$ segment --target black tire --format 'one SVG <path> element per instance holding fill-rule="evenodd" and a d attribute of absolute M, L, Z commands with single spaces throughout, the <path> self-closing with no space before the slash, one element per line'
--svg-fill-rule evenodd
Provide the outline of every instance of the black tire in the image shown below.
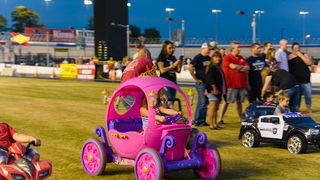
<path fill-rule="evenodd" d="M 287 148 L 290 153 L 297 154 L 305 153 L 307 149 L 307 143 L 305 139 L 302 135 L 298 134 L 293 134 L 295 135 L 291 135 L 288 139 L 287 144 Z"/>
<path fill-rule="evenodd" d="M 260 142 L 258 135 L 254 130 L 251 129 L 249 130 L 244 131 L 244 132 L 241 137 L 241 143 L 243 146 L 248 148 L 257 147 L 259 146 Z"/>

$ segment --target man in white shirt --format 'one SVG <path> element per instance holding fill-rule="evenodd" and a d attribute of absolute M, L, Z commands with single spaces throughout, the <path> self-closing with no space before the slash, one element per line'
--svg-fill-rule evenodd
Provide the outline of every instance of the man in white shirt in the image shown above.
<path fill-rule="evenodd" d="M 281 41 L 280 39 L 279 46 L 280 46 L 275 55 L 276 60 L 280 62 L 280 69 L 285 69 L 283 70 L 289 71 L 288 64 L 288 54 L 287 49 L 288 41 L 286 39 L 282 39 Z"/>

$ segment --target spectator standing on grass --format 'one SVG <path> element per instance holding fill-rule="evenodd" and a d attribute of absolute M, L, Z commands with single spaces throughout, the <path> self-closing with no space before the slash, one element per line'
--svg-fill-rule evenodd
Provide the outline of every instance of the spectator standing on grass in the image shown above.
<path fill-rule="evenodd" d="M 261 97 L 261 93 L 262 87 L 263 86 L 262 81 L 261 72 L 265 65 L 265 60 L 260 54 L 260 44 L 256 43 L 253 43 L 251 46 L 251 56 L 248 57 L 247 60 L 250 66 L 249 75 L 249 88 L 248 99 L 250 103 L 254 102 L 255 101 L 262 101 Z"/>
<path fill-rule="evenodd" d="M 312 101 L 312 87 L 310 79 L 311 75 L 309 68 L 312 64 L 312 60 L 308 55 L 301 52 L 300 49 L 300 44 L 296 42 L 292 44 L 292 52 L 288 57 L 289 71 L 296 79 L 299 82 L 300 86 L 300 95 L 298 107 L 298 111 L 300 109 L 301 99 L 302 94 L 304 95 L 305 101 L 306 106 L 309 113 L 312 113 L 312 107 L 311 109 Z"/>
<path fill-rule="evenodd" d="M 219 105 L 222 98 L 226 99 L 226 84 L 223 71 L 221 67 L 222 58 L 220 53 L 217 50 L 212 56 L 209 66 L 207 66 L 206 71 L 206 92 L 208 99 L 209 102 L 208 107 L 206 118 L 206 123 L 209 124 L 210 129 L 211 129 L 215 130 L 220 128 L 217 124 L 217 114 L 219 109 Z"/>
<path fill-rule="evenodd" d="M 219 116 L 218 121 L 220 124 L 224 124 L 224 120 L 223 119 L 224 115 L 227 110 L 229 103 L 228 104 L 225 97 L 222 103 L 222 106 L 220 115 Z M 227 55 L 226 50 L 223 46 L 222 48 L 220 48 L 219 52 L 220 52 L 222 59 L 223 62 L 224 57 Z M 224 63 L 221 63 L 221 67 L 222 65 Z"/>
<path fill-rule="evenodd" d="M 242 103 L 244 102 L 246 94 L 247 94 L 248 82 L 248 72 L 250 69 L 249 65 L 247 61 L 244 57 L 240 56 L 240 43 L 235 41 L 231 43 L 231 48 L 230 46 L 231 53 L 225 56 L 223 62 L 223 68 L 227 84 L 227 103 L 237 103 L 237 111 L 240 121 L 242 117 Z"/>
<path fill-rule="evenodd" d="M 206 80 L 206 76 L 205 71 L 210 62 L 210 49 L 211 49 L 210 45 L 206 42 L 201 45 L 201 50 L 199 54 L 195 56 L 189 65 L 189 71 L 196 84 L 195 86 L 198 94 L 198 98 L 197 105 L 195 113 L 194 122 L 193 122 L 195 126 L 199 126 L 207 124 L 205 122 L 205 121 L 207 109 L 207 98 L 204 93 L 205 92 L 206 84 L 205 85 Z"/>
<path fill-rule="evenodd" d="M 281 41 L 280 39 L 279 46 L 280 46 L 278 50 L 276 52 L 275 56 L 276 60 L 280 62 L 280 68 L 285 70 L 288 71 L 289 71 L 288 62 L 288 56 L 289 52 L 287 50 L 288 41 L 284 39 L 282 39 Z"/>
<path fill-rule="evenodd" d="M 157 59 L 157 63 L 156 63 L 160 72 L 160 77 L 162 77 L 171 81 L 175 83 L 177 83 L 177 77 L 176 73 L 181 73 L 182 63 L 181 59 L 177 60 L 175 56 L 173 55 L 175 51 L 175 47 L 173 42 L 169 41 L 165 41 L 162 46 L 162 48 L 159 55 Z M 169 101 L 168 102 L 169 107 L 172 107 L 176 96 L 176 90 L 172 88 L 167 87 L 166 90 L 166 95 Z"/>

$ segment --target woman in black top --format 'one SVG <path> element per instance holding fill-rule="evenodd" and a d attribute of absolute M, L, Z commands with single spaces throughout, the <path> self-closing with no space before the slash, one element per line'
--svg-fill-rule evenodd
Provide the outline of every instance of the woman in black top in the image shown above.
<path fill-rule="evenodd" d="M 177 60 L 175 56 L 173 55 L 175 50 L 175 47 L 172 41 L 165 41 L 163 45 L 160 53 L 157 59 L 157 65 L 159 69 L 160 73 L 160 77 L 162 77 L 176 83 L 177 79 L 176 76 L 176 72 L 180 73 L 181 71 L 182 64 L 181 60 Z M 176 91 L 175 90 L 171 88 L 167 88 L 166 93 L 169 102 L 169 106 L 172 106 L 176 95 Z"/>
<path fill-rule="evenodd" d="M 300 85 L 300 89 L 299 106 L 300 108 L 301 100 L 301 99 L 302 92 L 305 98 L 305 103 L 308 109 L 309 114 L 310 113 L 312 112 L 311 108 L 312 100 L 312 86 L 310 80 L 311 73 L 308 67 L 312 65 L 312 61 L 310 57 L 300 52 L 300 47 L 299 43 L 294 42 L 292 45 L 292 52 L 288 57 L 289 72 L 294 76 L 299 83 Z"/>
<path fill-rule="evenodd" d="M 298 82 L 293 75 L 285 70 L 281 69 L 274 69 L 276 70 L 271 70 L 265 80 L 264 86 L 263 86 L 262 90 L 261 97 L 263 97 L 270 85 L 275 86 L 276 86 L 278 90 L 282 90 L 284 92 L 290 97 L 290 101 L 289 105 L 291 112 L 296 112 L 298 109 L 299 100 L 300 92 L 299 84 Z"/>
<path fill-rule="evenodd" d="M 226 84 L 223 71 L 221 67 L 222 58 L 220 53 L 218 52 L 214 52 L 209 65 L 206 69 L 206 93 L 209 101 L 206 118 L 206 123 L 210 125 L 210 129 L 218 129 L 219 127 L 217 124 L 217 113 L 219 108 L 219 104 L 223 95 L 224 97 L 226 93 Z"/>

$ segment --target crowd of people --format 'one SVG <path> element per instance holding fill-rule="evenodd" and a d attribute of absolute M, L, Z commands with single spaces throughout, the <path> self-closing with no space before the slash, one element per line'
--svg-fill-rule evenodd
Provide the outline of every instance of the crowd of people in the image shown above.
<path fill-rule="evenodd" d="M 279 50 L 274 49 L 271 42 L 267 42 L 262 45 L 254 42 L 251 46 L 251 55 L 246 58 L 240 55 L 241 51 L 240 43 L 235 41 L 230 44 L 230 52 L 227 52 L 225 48 L 219 48 L 216 42 L 206 42 L 201 45 L 200 52 L 190 62 L 188 69 L 195 83 L 195 87 L 198 95 L 198 99 L 193 121 L 194 126 L 199 126 L 208 125 L 210 129 L 216 130 L 220 129 L 220 125 L 225 123 L 224 116 L 230 103 L 236 103 L 236 108 L 239 119 L 241 122 L 243 111 L 243 104 L 246 98 L 251 103 L 258 101 L 266 105 L 274 104 L 273 100 L 276 95 L 279 103 L 276 114 L 280 112 L 295 112 L 300 110 L 301 96 L 304 96 L 308 113 L 312 113 L 312 88 L 310 80 L 310 72 L 309 68 L 312 64 L 312 60 L 308 55 L 301 52 L 299 43 L 294 42 L 291 46 L 291 51 L 288 50 L 288 40 L 282 39 L 279 43 Z M 160 71 L 160 76 L 177 84 L 177 78 L 176 73 L 180 73 L 182 68 L 183 62 L 174 56 L 175 48 L 174 43 L 169 41 L 165 41 L 162 46 L 161 52 L 155 61 L 156 69 Z M 145 73 L 156 76 L 150 53 L 145 47 L 140 47 L 137 52 L 133 61 L 130 62 L 123 71 L 122 82 Z M 167 88 L 165 94 L 168 101 L 168 107 L 172 107 L 176 94 L 175 90 Z M 218 113 L 220 102 L 222 105 L 220 114 L 218 118 Z"/>

